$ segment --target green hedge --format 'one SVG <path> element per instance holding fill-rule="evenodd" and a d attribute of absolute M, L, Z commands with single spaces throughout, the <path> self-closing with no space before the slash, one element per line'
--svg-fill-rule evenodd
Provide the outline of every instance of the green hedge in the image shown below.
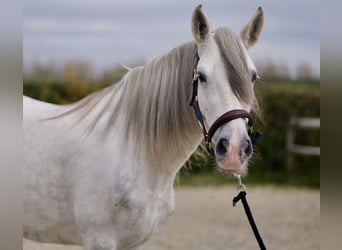
<path fill-rule="evenodd" d="M 288 181 L 292 183 L 319 187 L 319 180 L 320 158 L 316 156 L 307 156 L 295 155 L 291 175 L 287 177 L 285 174 L 287 154 L 286 147 L 286 132 L 288 121 L 291 116 L 304 117 L 320 117 L 320 89 L 318 84 L 294 82 L 289 83 L 273 85 L 262 84 L 256 88 L 257 97 L 263 110 L 264 123 L 258 127 L 262 130 L 264 135 L 257 147 L 260 157 L 257 157 L 251 167 L 251 174 L 258 172 L 259 177 L 266 179 L 270 176 L 277 182 L 283 182 Z M 296 143 L 305 145 L 320 146 L 320 134 L 318 129 L 306 129 L 297 131 Z"/>
<path fill-rule="evenodd" d="M 69 103 L 74 102 L 82 98 L 95 91 L 106 86 L 102 84 L 89 83 L 85 82 L 84 83 L 70 84 L 63 81 L 50 81 L 40 82 L 31 80 L 24 81 L 23 91 L 24 95 L 37 99 L 51 103 L 58 104 L 65 104 Z"/>
<path fill-rule="evenodd" d="M 305 156 L 295 155 L 291 174 L 288 179 L 285 173 L 287 153 L 285 140 L 287 124 L 290 116 L 309 117 L 320 117 L 320 89 L 318 83 L 304 83 L 294 82 L 272 84 L 262 83 L 256 83 L 256 93 L 263 115 L 263 122 L 257 122 L 255 128 L 263 133 L 263 135 L 257 144 L 254 156 L 249 168 L 249 173 L 248 177 L 249 182 L 286 183 L 302 185 L 314 187 L 319 187 L 319 169 L 320 157 L 314 156 Z M 52 82 L 40 83 L 32 81 L 24 83 L 24 94 L 38 99 L 54 103 L 68 103 L 79 99 L 98 89 L 103 88 L 104 85 L 84 83 L 75 85 L 58 82 Z M 212 175 L 215 164 L 213 159 L 204 153 L 205 157 L 200 157 L 197 155 L 192 156 L 190 163 L 191 168 L 183 168 L 180 178 L 187 178 L 194 175 L 200 176 L 204 174 L 208 174 Z M 319 130 L 304 130 L 297 133 L 298 136 L 296 142 L 305 145 L 319 146 L 320 142 Z"/>

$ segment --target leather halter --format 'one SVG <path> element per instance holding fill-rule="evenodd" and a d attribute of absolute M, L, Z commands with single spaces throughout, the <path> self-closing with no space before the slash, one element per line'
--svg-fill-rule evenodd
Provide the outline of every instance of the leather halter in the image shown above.
<path fill-rule="evenodd" d="M 240 118 L 248 119 L 248 134 L 250 138 L 253 145 L 257 142 L 255 141 L 262 135 L 258 132 L 252 133 L 253 127 L 252 128 L 253 122 L 251 113 L 245 110 L 241 109 L 237 109 L 229 111 L 220 116 L 212 125 L 207 132 L 204 122 L 204 118 L 199 106 L 198 99 L 198 75 L 196 69 L 194 69 L 194 76 L 192 81 L 193 87 L 192 95 L 191 99 L 190 104 L 194 109 L 197 119 L 202 129 L 203 137 L 204 135 L 205 145 L 207 150 L 211 155 L 215 156 L 215 152 L 212 146 L 212 142 L 211 141 L 216 131 L 223 125 L 233 120 Z"/>

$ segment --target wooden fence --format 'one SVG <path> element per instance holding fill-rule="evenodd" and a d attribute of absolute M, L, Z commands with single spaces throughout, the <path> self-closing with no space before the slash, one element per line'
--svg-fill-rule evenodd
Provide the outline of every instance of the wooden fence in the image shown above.
<path fill-rule="evenodd" d="M 319 129 L 320 127 L 320 118 L 307 118 L 295 117 L 291 117 L 288 123 L 287 129 L 286 140 L 288 154 L 287 159 L 287 167 L 286 171 L 287 177 L 289 177 L 291 173 L 291 168 L 293 161 L 293 154 L 312 155 L 320 156 L 320 147 L 318 147 L 307 145 L 300 145 L 293 143 L 295 142 L 296 132 L 296 128 L 310 128 Z"/>

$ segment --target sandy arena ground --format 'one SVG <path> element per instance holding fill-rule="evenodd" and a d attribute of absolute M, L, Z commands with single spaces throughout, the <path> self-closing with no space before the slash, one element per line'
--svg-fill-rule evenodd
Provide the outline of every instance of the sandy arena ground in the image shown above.
<path fill-rule="evenodd" d="M 144 249 L 149 250 L 256 250 L 258 246 L 243 210 L 242 204 L 238 203 L 236 207 L 232 207 L 231 201 L 236 192 L 236 188 L 233 186 L 198 188 L 176 188 L 176 211 L 160 231 L 148 243 Z M 309 250 L 320 249 L 320 193 L 316 190 L 297 189 L 291 188 L 261 187 L 248 189 L 247 197 L 254 217 L 267 249 L 288 250 Z M 24 239 L 23 250 L 81 250 L 81 247 L 49 244 L 40 244 Z"/>

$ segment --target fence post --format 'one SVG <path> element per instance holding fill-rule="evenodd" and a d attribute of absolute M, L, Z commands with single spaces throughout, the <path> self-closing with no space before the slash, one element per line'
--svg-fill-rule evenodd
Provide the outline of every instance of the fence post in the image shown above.
<path fill-rule="evenodd" d="M 320 155 L 320 147 L 316 147 L 304 145 L 298 145 L 294 143 L 296 134 L 295 127 L 306 128 L 320 128 L 320 118 L 308 118 L 294 117 L 290 117 L 290 119 L 287 126 L 286 139 L 286 146 L 288 154 L 287 153 L 286 174 L 286 180 L 288 180 L 291 174 L 291 170 L 293 162 L 293 154 L 312 155 Z"/>

